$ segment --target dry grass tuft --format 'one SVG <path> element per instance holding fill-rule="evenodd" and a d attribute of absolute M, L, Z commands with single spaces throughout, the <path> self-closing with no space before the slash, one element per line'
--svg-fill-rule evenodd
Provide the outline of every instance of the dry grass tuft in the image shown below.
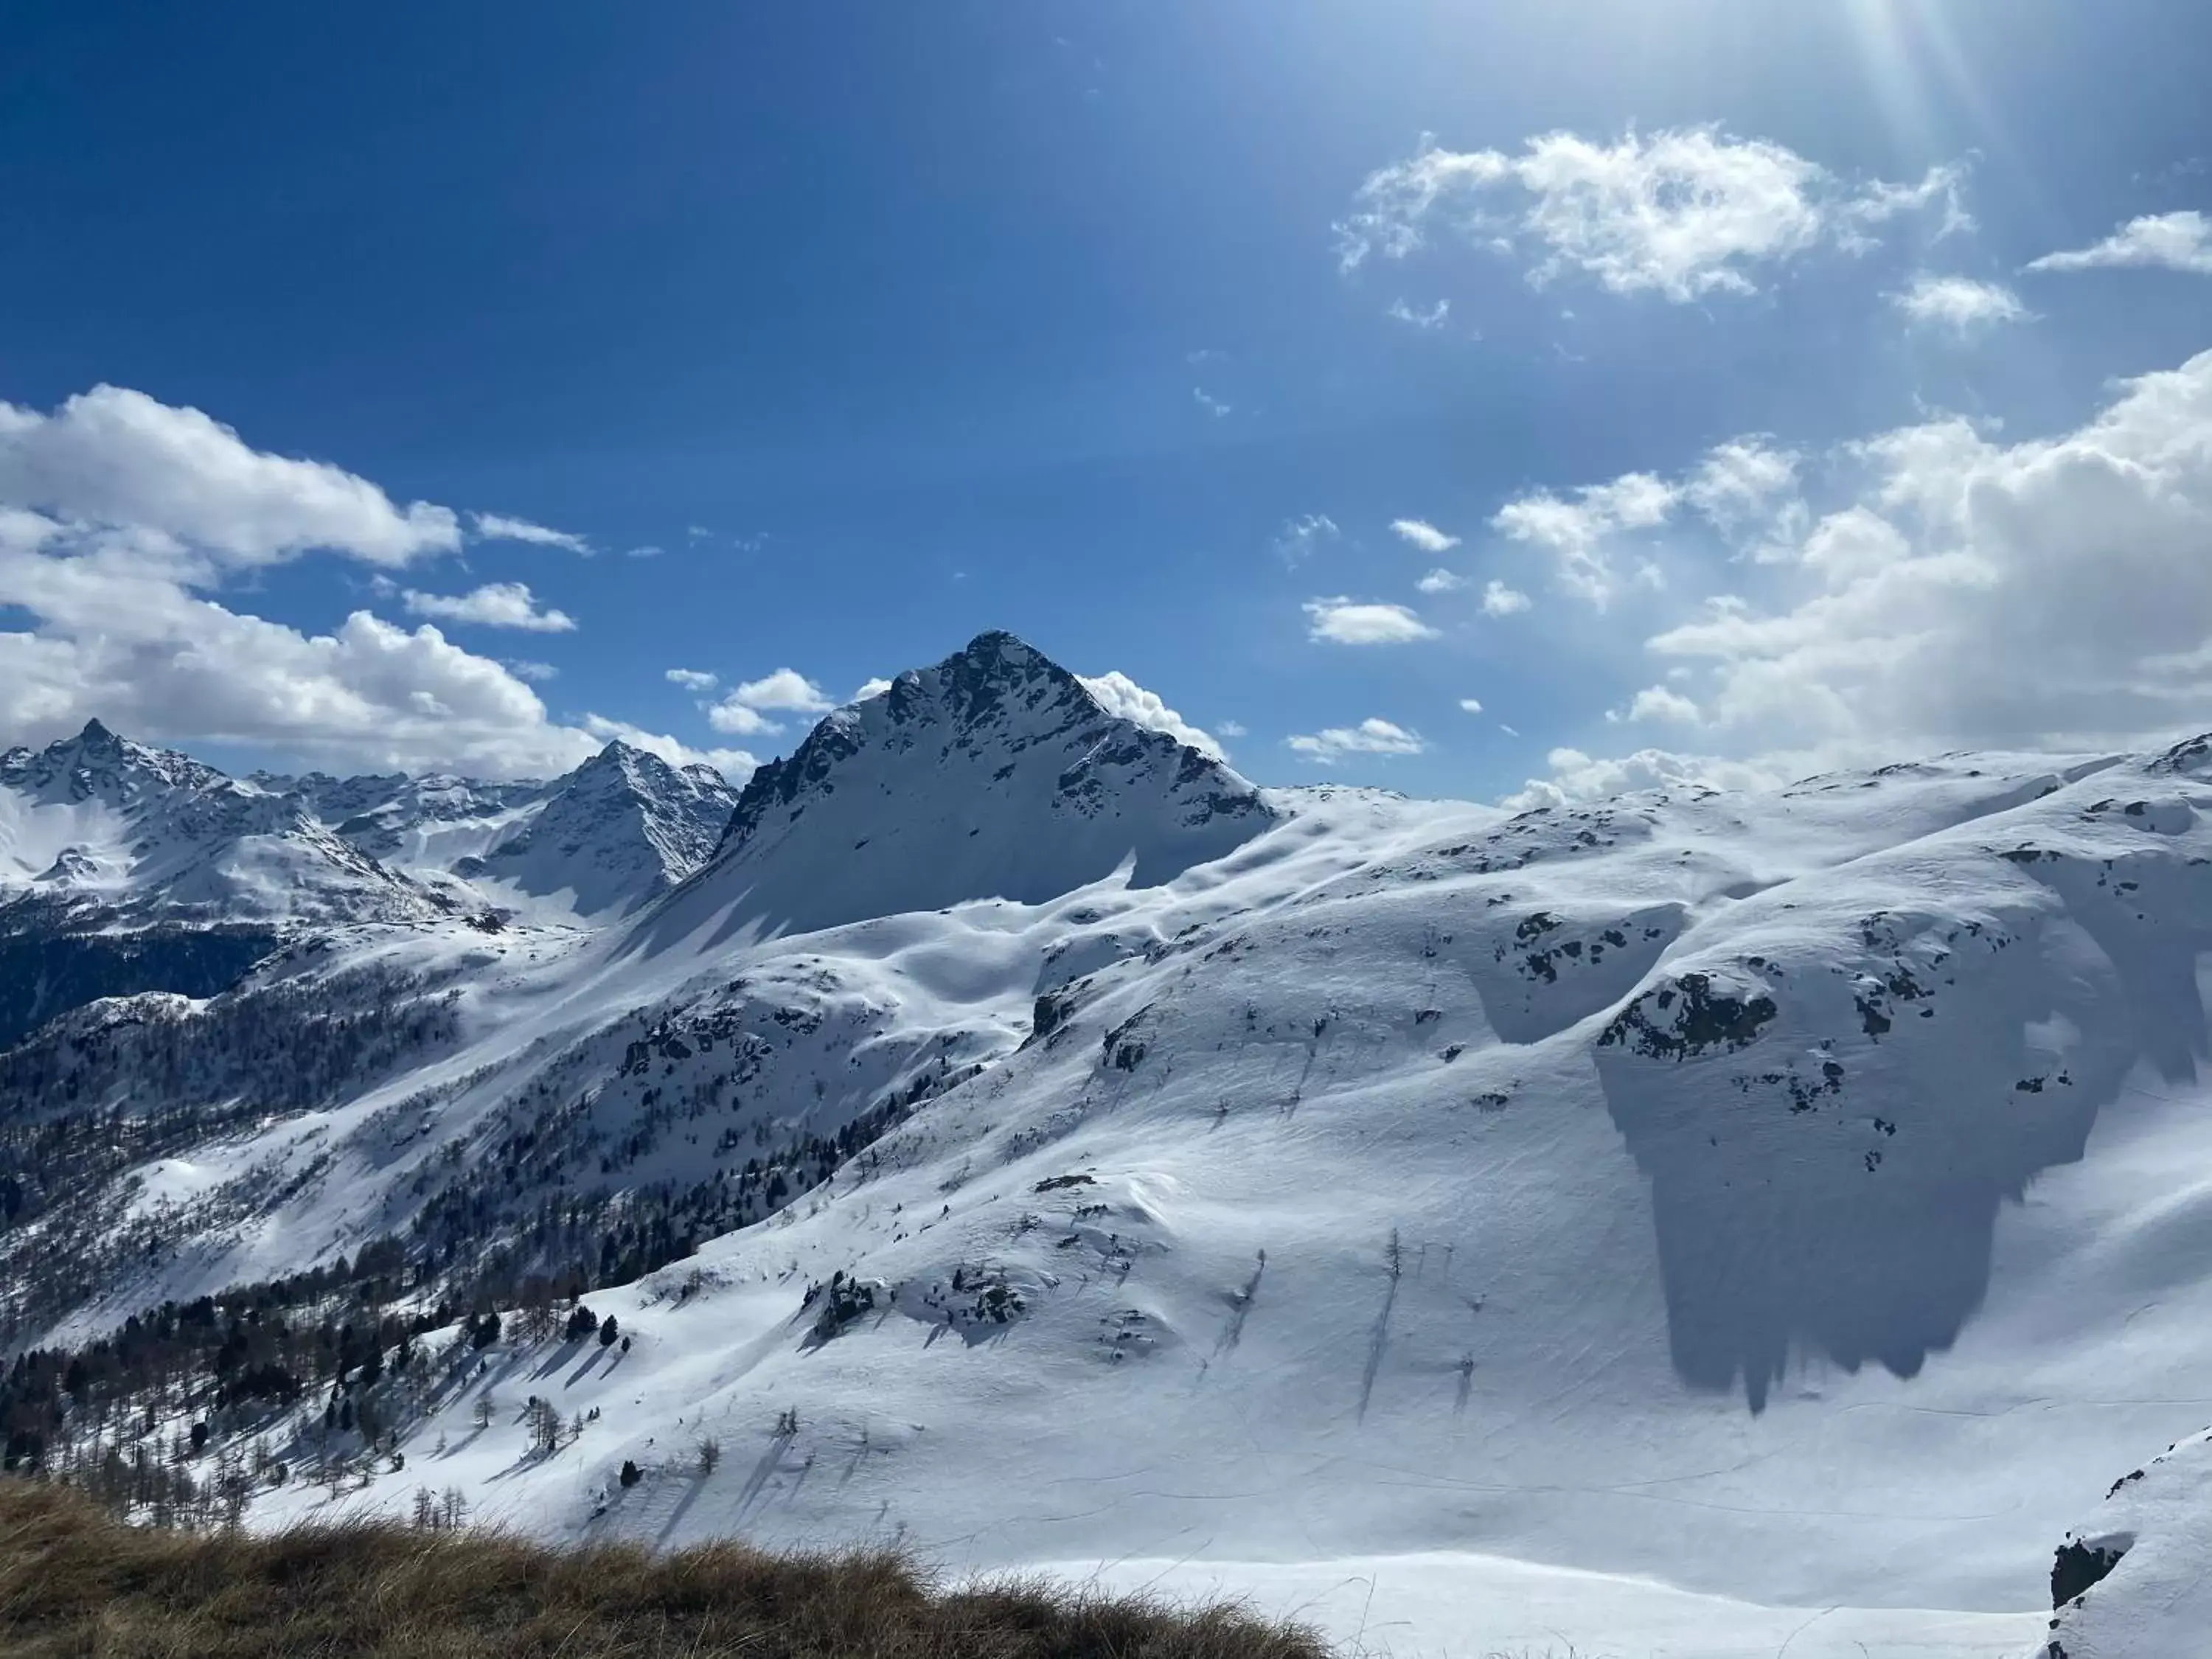
<path fill-rule="evenodd" d="M 382 1522 L 301 1529 L 271 1536 L 177 1534 L 125 1527 L 68 1489 L 0 1479 L 0 1655 L 13 1659 L 1328 1659 L 1327 1649 L 1307 1632 L 1265 1623 L 1231 1606 L 1189 1608 L 1030 1581 L 945 1591 L 905 1559 L 885 1553 L 774 1556 L 730 1542 L 659 1555 L 628 1544 L 559 1550 L 488 1532 L 418 1532 Z"/>

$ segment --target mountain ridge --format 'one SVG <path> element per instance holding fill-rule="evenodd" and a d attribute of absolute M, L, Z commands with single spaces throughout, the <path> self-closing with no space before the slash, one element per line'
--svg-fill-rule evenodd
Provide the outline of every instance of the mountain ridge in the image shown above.
<path fill-rule="evenodd" d="M 2198 1431 L 2212 1319 L 2202 1181 L 2212 1050 L 2195 963 L 2212 950 L 2212 806 L 2189 743 L 2158 755 L 1958 755 L 1757 793 L 1659 792 L 1524 812 L 1345 789 L 1264 792 L 1164 734 L 1136 732 L 1011 635 L 989 635 L 825 721 L 739 795 L 707 862 L 658 899 L 597 928 L 470 912 L 295 940 L 221 996 L 100 1004 L 0 1054 L 0 1165 L 24 1172 L 0 1245 L 3 1340 L 79 1351 L 155 1304 L 290 1309 L 307 1329 L 340 1299 L 412 1325 L 313 1374 L 311 1406 L 241 1404 L 214 1371 L 164 1410 L 204 1413 L 220 1449 L 267 1434 L 322 1474 L 256 1498 L 256 1525 L 359 1505 L 404 1513 L 416 1479 L 454 1483 L 497 1520 L 556 1536 L 915 1541 L 963 1569 L 1135 1559 L 1175 1583 L 1187 1557 L 1310 1602 L 1358 1565 L 1376 1588 L 1341 1624 L 1495 1650 L 1639 1650 L 1667 1628 L 1682 1653 L 2024 1655 L 2043 1638 L 2051 1540 L 2146 1449 Z M 2170 1584 L 2191 1530 L 2089 1592 L 2094 1630 L 2130 1583 Z M 501 1418 L 527 1389 L 586 1426 L 531 1449 Z M 559 1335 L 574 1291 L 629 1346 Z M 2159 1475 L 2157 1525 L 2198 1498 Z M 737 1449 L 720 1472 L 692 1455 L 707 1438 Z"/>

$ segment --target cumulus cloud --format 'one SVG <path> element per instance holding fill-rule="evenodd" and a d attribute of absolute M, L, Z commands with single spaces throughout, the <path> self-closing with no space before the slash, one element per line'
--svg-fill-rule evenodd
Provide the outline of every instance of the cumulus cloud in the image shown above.
<path fill-rule="evenodd" d="M 1470 714 L 1480 714 L 1483 711 L 1483 706 L 1478 699 L 1469 697 L 1458 700 L 1458 706 L 1462 711 Z"/>
<path fill-rule="evenodd" d="M 1422 622 L 1417 614 L 1406 606 L 1387 603 L 1355 601 L 1346 596 L 1308 600 L 1304 607 L 1310 618 L 1309 637 L 1315 641 L 1348 645 L 1378 645 L 1411 642 L 1437 637 L 1438 631 Z"/>
<path fill-rule="evenodd" d="M 503 665 L 511 672 L 524 680 L 532 682 L 545 682 L 557 678 L 559 670 L 553 665 L 532 659 L 506 659 Z"/>
<path fill-rule="evenodd" d="M 1461 538 L 1447 533 L 1424 520 L 1402 518 L 1392 520 L 1390 526 L 1393 533 L 1419 550 L 1432 556 L 1440 555 L 1461 544 Z"/>
<path fill-rule="evenodd" d="M 1622 475 L 1610 483 L 1583 487 L 1567 499 L 1542 489 L 1506 503 L 1491 520 L 1493 527 L 1510 538 L 1549 551 L 1555 562 L 1555 580 L 1565 590 L 1601 608 L 1618 594 L 1622 584 L 1606 544 L 1621 532 L 1651 529 L 1664 523 L 1680 499 L 1680 488 L 1647 472 Z"/>
<path fill-rule="evenodd" d="M 872 678 L 863 682 L 854 695 L 854 702 L 863 702 L 886 692 L 891 689 L 893 682 L 888 679 L 878 678 Z"/>
<path fill-rule="evenodd" d="M 264 565 L 314 550 L 331 550 L 380 565 L 399 566 L 425 554 L 453 551 L 462 544 L 459 520 L 450 509 L 418 501 L 401 509 L 377 486 L 335 465 L 253 451 L 230 428 L 196 409 L 166 405 L 141 392 L 104 384 L 68 399 L 50 415 L 0 402 L 0 503 L 47 514 L 63 525 L 136 532 L 149 547 L 154 538 L 222 565 Z"/>
<path fill-rule="evenodd" d="M 1182 743 L 1218 761 L 1227 757 L 1213 736 L 1188 722 L 1157 695 L 1116 670 L 1097 677 L 1078 676 L 1079 682 L 1107 712 L 1146 727 L 1167 732 Z"/>
<path fill-rule="evenodd" d="M 1648 748 L 1618 757 L 1595 758 L 1579 750 L 1564 747 L 1553 749 L 1546 758 L 1552 769 L 1549 777 L 1529 780 L 1521 790 L 1505 797 L 1500 804 L 1516 811 L 1566 806 L 1610 799 L 1625 793 L 1651 791 L 1678 794 L 1705 789 L 1754 789 L 1772 787 L 1786 781 L 1786 775 L 1756 764 Z"/>
<path fill-rule="evenodd" d="M 732 696 L 704 707 L 709 723 L 716 731 L 728 735 L 743 736 L 772 735 L 782 732 L 782 725 L 757 710 L 738 701 Z"/>
<path fill-rule="evenodd" d="M 1233 412 L 1232 405 L 1210 394 L 1201 387 L 1194 386 L 1191 391 L 1194 403 L 1209 416 L 1216 418 L 1225 417 Z"/>
<path fill-rule="evenodd" d="M 707 708 L 709 722 L 717 731 L 733 735 L 746 736 L 777 733 L 783 729 L 781 723 L 769 717 L 771 712 L 815 714 L 825 712 L 836 706 L 821 687 L 792 668 L 779 668 L 763 678 L 737 685 L 719 702 Z"/>
<path fill-rule="evenodd" d="M 1285 739 L 1286 745 L 1306 760 L 1328 763 L 1352 755 L 1395 757 L 1423 753 L 1428 746 L 1419 735 L 1384 719 L 1370 717 L 1351 727 L 1325 728 L 1317 733 L 1292 735 Z"/>
<path fill-rule="evenodd" d="M 1215 729 L 1221 737 L 1234 739 L 1248 736 L 1248 728 L 1239 722 L 1233 720 L 1226 720 L 1218 722 Z"/>
<path fill-rule="evenodd" d="M 427 623 L 410 632 L 358 610 L 330 635 L 313 635 L 228 610 L 113 549 L 70 552 L 8 540 L 0 544 L 0 588 L 35 619 L 31 630 L 0 632 L 0 699 L 10 740 L 38 741 L 60 735 L 95 717 L 130 734 L 169 742 L 217 741 L 270 749 L 337 770 L 454 769 L 496 775 L 548 775 L 573 767 L 599 747 L 586 732 L 553 724 L 537 694 L 507 666 L 462 650 Z"/>
<path fill-rule="evenodd" d="M 511 541 L 553 547 L 586 556 L 593 550 L 586 540 L 581 537 L 511 516 L 477 512 L 471 515 L 474 533 L 479 539 Z"/>
<path fill-rule="evenodd" d="M 1888 296 L 1896 307 L 1914 324 L 1947 328 L 1960 334 L 1990 325 L 2027 320 L 2030 315 L 2016 295 L 2005 286 L 1958 276 L 1940 276 L 1923 271 L 1916 273 L 1907 288 Z"/>
<path fill-rule="evenodd" d="M 1601 610 L 1633 581 L 1659 585 L 1658 566 L 1645 559 L 1624 572 L 1615 556 L 1620 538 L 1661 528 L 1685 507 L 1724 533 L 1771 538 L 1778 529 L 1795 522 L 1799 506 L 1796 482 L 1802 459 L 1796 452 L 1775 447 L 1767 437 L 1753 434 L 1717 444 L 1680 477 L 1668 478 L 1646 471 L 1626 473 L 1607 483 L 1581 487 L 1565 496 L 1541 489 L 1509 502 L 1492 518 L 1492 526 L 1509 538 L 1540 549 L 1553 556 L 1557 586 Z"/>
<path fill-rule="evenodd" d="M 1795 492 L 1802 458 L 1796 451 L 1777 448 L 1765 434 L 1747 434 L 1714 446 L 1680 487 L 1682 498 L 1710 521 L 1725 532 L 1769 513 L 1774 502 Z"/>
<path fill-rule="evenodd" d="M 793 669 L 780 668 L 762 678 L 739 684 L 730 696 L 743 705 L 759 709 L 782 710 L 800 713 L 823 713 L 836 706 L 819 686 Z"/>
<path fill-rule="evenodd" d="M 1484 614 L 1494 617 L 1501 617 L 1529 610 L 1531 602 L 1528 595 L 1510 587 L 1500 580 L 1493 579 L 1486 583 L 1481 605 Z"/>
<path fill-rule="evenodd" d="M 1431 570 L 1417 580 L 1415 586 L 1421 593 L 1432 595 L 1455 591 L 1467 586 L 1467 579 L 1446 568 L 1438 568 Z"/>
<path fill-rule="evenodd" d="M 570 769 L 600 746 L 589 726 L 556 723 L 527 680 L 550 672 L 544 664 L 505 665 L 461 648 L 428 623 L 409 630 L 357 610 L 330 633 L 312 633 L 235 611 L 214 596 L 234 573 L 321 550 L 387 568 L 461 546 L 460 520 L 447 508 L 419 502 L 400 508 L 377 486 L 331 464 L 258 452 L 208 415 L 104 386 L 67 401 L 50 416 L 0 404 L 0 590 L 10 609 L 0 635 L 0 742 L 46 742 L 96 717 L 128 733 L 165 743 L 230 743 L 333 770 L 456 769 L 496 776 L 545 775 Z"/>
<path fill-rule="evenodd" d="M 1614 760 L 1566 750 L 1516 799 L 1523 804 L 1590 799 L 1637 787 L 1762 786 L 1812 772 L 1954 749 L 2013 749 L 2092 752 L 2155 744 L 2204 726 L 2212 701 L 2212 351 L 2118 384 L 2101 406 L 2069 429 L 2028 436 L 1940 415 L 1844 445 L 1823 460 L 1827 485 L 1818 509 L 1793 495 L 1802 520 L 1765 562 L 1714 563 L 1732 582 L 1659 625 L 1644 644 L 1666 672 L 1615 713 L 1621 722 L 1673 722 L 1697 731 L 1700 753 L 1650 749 Z"/>
<path fill-rule="evenodd" d="M 407 588 L 400 596 L 409 613 L 445 621 L 535 632 L 565 632 L 575 629 L 574 619 L 557 609 L 540 609 L 528 586 L 521 582 L 484 584 L 463 595 L 444 596 Z"/>
<path fill-rule="evenodd" d="M 1529 259 L 1528 280 L 1540 286 L 1572 270 L 1589 276 L 1614 294 L 1655 292 L 1681 303 L 1711 293 L 1754 293 L 1753 271 L 1793 259 L 1825 243 L 1851 251 L 1871 243 L 1870 226 L 1941 202 L 1948 207 L 1947 228 L 1966 222 L 1958 205 L 1960 170 L 1936 167 L 1917 183 L 1852 185 L 1783 145 L 1703 126 L 1626 135 L 1609 144 L 1560 131 L 1528 139 L 1516 155 L 1492 149 L 1452 152 L 1425 135 L 1413 156 L 1371 173 L 1356 193 L 1352 211 L 1335 227 L 1340 265 L 1350 271 L 1374 256 L 1400 259 L 1424 246 L 1432 222 Z"/>
<path fill-rule="evenodd" d="M 1656 720 L 1694 725 L 1699 718 L 1699 710 L 1692 700 L 1664 685 L 1655 685 L 1638 690 L 1632 701 L 1625 717 L 1631 721 Z"/>
<path fill-rule="evenodd" d="M 1335 542 L 1341 533 L 1337 524 L 1326 514 L 1307 514 L 1285 520 L 1274 540 L 1274 550 L 1286 562 L 1296 566 L 1324 545 Z"/>
<path fill-rule="evenodd" d="M 2085 248 L 2053 252 L 2033 261 L 2024 269 L 2039 272 L 2065 272 L 2101 268 L 2154 267 L 2195 274 L 2212 275 L 2212 220 L 2201 211 L 2185 210 L 2134 218 L 2100 241 Z"/>
<path fill-rule="evenodd" d="M 718 683 L 717 676 L 711 672 L 680 668 L 665 670 L 664 678 L 669 682 L 693 693 L 702 693 L 713 690 Z"/>
<path fill-rule="evenodd" d="M 2212 351 L 2124 383 L 2106 407 L 2072 432 L 2007 443 L 1960 418 L 1938 418 L 1863 440 L 1847 453 L 1865 471 L 1855 493 L 1815 520 L 1765 604 L 1725 593 L 1649 641 L 1650 651 L 1703 678 L 1698 701 L 1707 727 L 1743 753 L 1787 748 L 1839 755 L 1994 745 L 2096 749 L 2203 724 L 2212 699 Z"/>

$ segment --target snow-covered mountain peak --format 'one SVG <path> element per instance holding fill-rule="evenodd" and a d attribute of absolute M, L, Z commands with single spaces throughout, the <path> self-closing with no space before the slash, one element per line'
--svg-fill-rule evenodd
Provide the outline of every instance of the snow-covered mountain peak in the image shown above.
<path fill-rule="evenodd" d="M 580 916 L 629 908 L 665 890 L 700 866 L 710 855 L 738 799 L 736 791 L 712 767 L 674 767 L 651 753 L 617 740 L 562 779 L 546 786 L 543 805 L 480 859 L 464 860 L 455 869 L 465 876 L 508 883 L 520 893 L 539 897 L 568 892 Z"/>
<path fill-rule="evenodd" d="M 20 746 L 0 756 L 0 786 L 31 794 L 44 803 L 80 803 L 99 799 L 119 809 L 153 793 L 180 790 L 216 793 L 236 799 L 265 796 L 269 793 L 250 783 L 240 782 L 180 752 L 142 744 L 119 737 L 94 718 L 74 738 L 59 740 L 39 750 Z"/>
<path fill-rule="evenodd" d="M 0 886 L 63 901 L 85 921 L 98 912 L 138 921 L 169 915 L 241 922 L 289 916 L 349 920 L 412 918 L 435 913 L 428 897 L 325 829 L 304 797 L 258 781 L 237 780 L 186 755 L 122 738 L 95 719 L 76 736 L 35 750 L 21 747 L 0 757 Z"/>
<path fill-rule="evenodd" d="M 713 921 L 724 927 L 799 932 L 988 897 L 1039 902 L 1127 869 L 1133 885 L 1152 886 L 1235 849 L 1275 819 L 1258 789 L 1224 764 L 1163 732 L 1108 712 L 1073 675 L 1012 634 L 992 631 L 933 665 L 902 673 L 884 692 L 829 714 L 791 755 L 762 767 L 746 785 L 714 858 L 647 926 L 653 940 L 667 939 Z"/>

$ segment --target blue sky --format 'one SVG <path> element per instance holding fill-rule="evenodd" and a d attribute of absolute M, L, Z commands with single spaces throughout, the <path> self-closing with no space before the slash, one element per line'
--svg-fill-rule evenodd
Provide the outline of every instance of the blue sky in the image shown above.
<path fill-rule="evenodd" d="M 87 715 L 235 762 L 545 770 L 618 731 L 731 764 L 787 749 L 818 704 L 1006 626 L 1083 673 L 1125 672 L 1269 782 L 1332 775 L 1455 795 L 1786 776 L 1816 765 L 1980 744 L 2102 744 L 2212 723 L 2212 121 L 2202 94 L 2212 15 L 2188 0 L 1866 0 L 1273 4 L 980 4 L 136 8 L 82 3 L 12 7 L 0 67 L 0 741 L 45 739 Z M 557 531 L 574 545 L 500 538 L 501 518 Z"/>

